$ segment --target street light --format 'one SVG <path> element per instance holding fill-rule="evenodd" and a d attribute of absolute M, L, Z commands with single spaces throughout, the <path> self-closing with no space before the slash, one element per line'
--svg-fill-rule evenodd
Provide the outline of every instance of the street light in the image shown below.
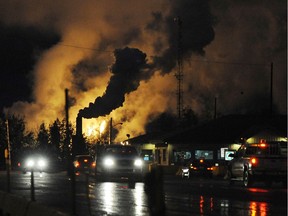
<path fill-rule="evenodd" d="M 113 133 L 112 135 L 113 131 L 113 127 L 114 127 L 120 124 L 122 125 L 124 123 L 120 122 L 114 125 L 112 123 L 112 116 L 110 119 L 110 125 L 109 130 L 110 128 L 109 132 L 110 130 L 109 135 L 109 144 L 113 144 L 113 135 L 112 137 Z"/>

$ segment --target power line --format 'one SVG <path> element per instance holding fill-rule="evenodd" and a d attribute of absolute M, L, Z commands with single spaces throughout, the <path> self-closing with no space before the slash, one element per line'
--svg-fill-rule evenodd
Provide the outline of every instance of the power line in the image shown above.
<path fill-rule="evenodd" d="M 207 60 L 193 60 L 189 59 L 189 62 L 199 62 L 220 64 L 237 65 L 254 66 L 270 66 L 270 64 L 268 63 L 253 63 L 235 62 L 231 62 Z M 109 50 L 97 49 L 93 48 L 78 46 L 69 44 L 59 43 L 58 44 L 58 45 L 68 47 L 80 49 L 91 50 L 91 51 L 102 52 L 112 53 L 115 51 Z"/>
<path fill-rule="evenodd" d="M 210 63 L 221 64 L 236 65 L 252 66 L 270 66 L 270 63 L 252 63 L 236 62 L 231 62 L 219 61 L 203 60 L 191 60 L 191 59 L 188 61 L 193 62 L 201 62 Z"/>
<path fill-rule="evenodd" d="M 115 51 L 109 50 L 98 49 L 92 48 L 79 46 L 66 44 L 60 43 L 58 43 L 58 45 L 68 47 L 74 48 L 81 49 L 89 50 L 99 52 L 105 52 L 112 53 Z"/>

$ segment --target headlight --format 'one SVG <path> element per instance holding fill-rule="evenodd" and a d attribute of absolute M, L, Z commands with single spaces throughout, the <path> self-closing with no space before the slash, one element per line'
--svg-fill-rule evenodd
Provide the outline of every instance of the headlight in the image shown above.
<path fill-rule="evenodd" d="M 143 163 L 141 159 L 137 159 L 134 161 L 134 165 L 139 167 L 142 166 Z"/>
<path fill-rule="evenodd" d="M 31 168 L 34 167 L 35 163 L 36 162 L 32 159 L 28 159 L 26 162 L 27 167 Z"/>
<path fill-rule="evenodd" d="M 47 166 L 47 161 L 44 159 L 42 158 L 38 160 L 38 164 L 37 164 L 39 168 L 43 168 Z"/>
<path fill-rule="evenodd" d="M 189 169 L 187 168 L 182 168 L 182 171 L 185 172 L 189 172 Z"/>
<path fill-rule="evenodd" d="M 109 157 L 110 158 L 105 158 L 103 162 L 104 162 L 104 166 L 109 167 L 113 166 L 114 164 L 114 160 L 113 159 Z"/>
<path fill-rule="evenodd" d="M 32 169 L 32 168 L 35 169 L 42 169 L 46 167 L 47 165 L 47 160 L 43 158 L 28 158 L 26 161 L 26 167 Z"/>

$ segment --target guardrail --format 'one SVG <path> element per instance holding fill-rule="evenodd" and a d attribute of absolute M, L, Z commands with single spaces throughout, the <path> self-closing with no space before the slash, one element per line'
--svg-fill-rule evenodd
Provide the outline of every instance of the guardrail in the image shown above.
<path fill-rule="evenodd" d="M 2 191 L 0 191 L 0 216 L 69 216 L 69 214 L 64 213 L 40 204 L 33 201 L 28 200 L 23 197 L 18 196 L 14 194 L 7 193 Z"/>

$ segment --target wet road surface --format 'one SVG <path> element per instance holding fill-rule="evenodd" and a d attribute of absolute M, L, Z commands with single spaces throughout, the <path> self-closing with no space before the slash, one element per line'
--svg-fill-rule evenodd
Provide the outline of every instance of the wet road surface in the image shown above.
<path fill-rule="evenodd" d="M 275 184 L 270 188 L 265 188 L 261 184 L 249 189 L 242 187 L 240 183 L 232 186 L 222 179 L 208 179 L 199 177 L 188 179 L 182 179 L 178 176 L 164 176 L 163 190 L 164 192 L 163 197 L 165 201 L 165 211 L 167 216 L 182 215 L 200 215 L 235 216 L 258 215 L 262 216 L 277 215 L 287 215 L 287 188 L 283 188 L 282 185 Z M 94 176 L 90 176 L 83 174 L 76 176 L 75 189 L 75 205 L 74 211 L 78 216 L 101 215 L 137 215 L 141 216 L 150 215 L 149 201 L 145 189 L 143 182 L 138 182 L 134 185 L 129 184 L 125 179 L 120 181 L 106 182 L 96 182 Z M 73 213 L 73 197 L 71 191 L 71 179 L 68 178 L 66 172 L 58 173 L 35 173 L 35 196 L 36 202 L 42 203 L 67 213 Z M 31 194 L 31 177 L 29 173 L 13 172 L 11 175 L 11 192 L 25 197 L 30 200 Z M 5 172 L 0 172 L 1 180 L 0 190 L 5 190 L 6 183 Z"/>

